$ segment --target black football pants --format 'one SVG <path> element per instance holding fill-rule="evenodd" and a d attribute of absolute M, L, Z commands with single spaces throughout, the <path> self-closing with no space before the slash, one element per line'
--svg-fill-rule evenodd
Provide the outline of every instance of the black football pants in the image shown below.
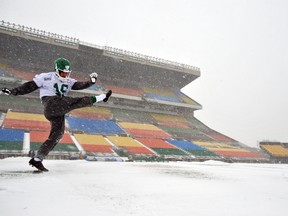
<path fill-rule="evenodd" d="M 87 107 L 93 105 L 92 99 L 88 96 L 82 97 L 74 97 L 76 98 L 68 97 L 50 96 L 46 96 L 42 98 L 42 102 L 44 106 L 44 115 L 50 123 L 51 127 L 50 134 L 48 138 L 40 147 L 37 153 L 37 157 L 38 157 L 42 160 L 47 156 L 49 152 L 53 150 L 53 149 L 59 142 L 62 138 L 64 134 L 65 128 L 65 114 L 73 110 L 78 108 Z"/>

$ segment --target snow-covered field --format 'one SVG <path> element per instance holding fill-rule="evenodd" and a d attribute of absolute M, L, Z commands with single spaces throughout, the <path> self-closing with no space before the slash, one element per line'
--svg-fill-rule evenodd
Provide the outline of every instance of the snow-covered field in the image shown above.
<path fill-rule="evenodd" d="M 0 160 L 0 214 L 4 216 L 26 216 L 44 216 L 59 215 L 64 216 L 93 215 L 110 216 L 119 215 L 123 216 L 132 215 L 142 216 L 187 215 L 248 216 L 252 215 L 267 216 L 286 216 L 288 212 L 288 165 L 260 164 L 229 164 L 215 161 L 199 162 L 142 163 L 138 162 L 89 162 L 82 160 L 75 161 L 49 160 L 44 161 L 44 165 L 50 170 L 48 173 L 32 174 L 32 168 L 28 166 L 28 158 L 10 158 Z"/>

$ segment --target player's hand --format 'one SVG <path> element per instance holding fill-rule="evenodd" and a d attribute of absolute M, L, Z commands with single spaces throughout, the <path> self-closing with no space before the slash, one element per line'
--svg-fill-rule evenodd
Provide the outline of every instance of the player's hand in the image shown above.
<path fill-rule="evenodd" d="M 90 74 L 91 81 L 92 83 L 96 83 L 96 82 L 98 75 L 96 72 L 94 72 Z"/>
<path fill-rule="evenodd" d="M 11 95 L 12 92 L 10 92 L 12 91 L 7 88 L 2 88 L 1 93 L 3 93 L 7 95 Z"/>

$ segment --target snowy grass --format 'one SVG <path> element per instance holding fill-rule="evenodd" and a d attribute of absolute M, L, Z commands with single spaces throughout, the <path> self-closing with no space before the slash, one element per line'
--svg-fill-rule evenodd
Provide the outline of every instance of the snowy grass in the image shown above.
<path fill-rule="evenodd" d="M 261 215 L 286 216 L 288 211 L 288 165 L 262 164 L 231 164 L 213 161 L 202 162 L 180 162 L 158 163 L 134 162 L 130 163 L 122 162 L 99 162 L 51 160 L 44 161 L 44 165 L 50 170 L 48 173 L 32 174 L 33 168 L 28 166 L 29 158 L 9 158 L 0 160 L 0 211 L 3 216 L 22 216 L 75 215 L 86 214 L 106 216 L 115 215 L 123 216 L 130 215 L 144 216 L 163 215 L 217 215 L 238 216 Z"/>

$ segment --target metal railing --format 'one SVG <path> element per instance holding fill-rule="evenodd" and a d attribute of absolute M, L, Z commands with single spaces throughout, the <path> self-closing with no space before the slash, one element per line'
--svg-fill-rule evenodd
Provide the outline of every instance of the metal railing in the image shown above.
<path fill-rule="evenodd" d="M 17 34 L 19 31 L 24 33 L 24 35 L 35 37 L 41 39 L 47 40 L 51 38 L 61 41 L 65 41 L 68 43 L 80 44 L 79 43 L 79 39 L 72 37 L 65 36 L 58 34 L 53 33 L 42 30 L 37 29 L 30 27 L 26 27 L 26 26 L 8 22 L 5 22 L 3 19 L 0 24 L 0 29 L 3 30 L 13 33 Z"/>
<path fill-rule="evenodd" d="M 166 66 L 166 67 L 175 69 L 180 70 L 191 70 L 195 72 L 200 72 L 200 68 L 193 66 L 185 64 L 167 60 L 150 56 L 137 53 L 120 49 L 107 46 L 104 46 L 103 48 L 105 53 L 107 54 L 111 54 L 119 57 L 126 58 L 144 63 L 149 63 L 160 66 Z"/>

